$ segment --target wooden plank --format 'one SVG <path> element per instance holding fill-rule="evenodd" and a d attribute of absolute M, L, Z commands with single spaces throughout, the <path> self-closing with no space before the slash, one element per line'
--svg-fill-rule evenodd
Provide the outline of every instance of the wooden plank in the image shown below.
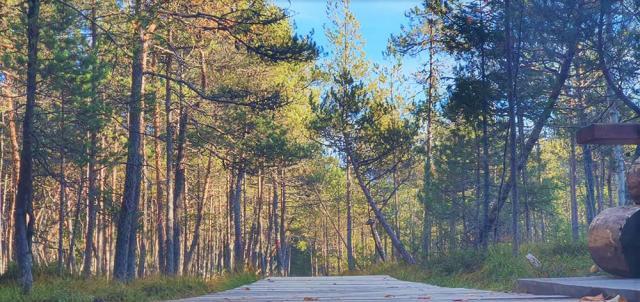
<path fill-rule="evenodd" d="M 640 144 L 640 124 L 631 123 L 625 124 L 612 124 L 596 123 L 582 128 L 577 131 L 576 138 L 578 144 L 616 145 L 636 145 Z"/>
<path fill-rule="evenodd" d="M 257 302 L 274 301 L 411 301 L 479 301 L 486 302 L 490 301 L 503 302 L 548 301 L 567 302 L 576 300 L 556 295 L 535 295 L 516 293 L 504 293 L 473 289 L 440 287 L 421 283 L 401 281 L 388 276 L 347 276 L 343 277 L 273 277 L 267 278 L 248 285 L 227 291 L 178 301 L 185 302 L 222 301 L 253 301 Z"/>
<path fill-rule="evenodd" d="M 518 290 L 524 292 L 535 294 L 549 294 L 564 295 L 574 297 L 592 296 L 602 293 L 603 295 L 612 297 L 618 295 L 622 295 L 628 302 L 636 302 L 640 301 L 640 279 L 620 278 L 605 275 L 601 276 L 580 277 L 548 278 L 524 279 L 518 280 Z"/>

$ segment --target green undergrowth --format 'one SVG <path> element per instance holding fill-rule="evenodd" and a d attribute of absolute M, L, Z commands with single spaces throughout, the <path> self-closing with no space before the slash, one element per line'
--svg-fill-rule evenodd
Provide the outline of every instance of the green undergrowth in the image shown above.
<path fill-rule="evenodd" d="M 102 278 L 92 278 L 86 280 L 78 276 L 67 275 L 63 277 L 57 276 L 50 268 L 36 268 L 35 273 L 35 280 L 32 292 L 28 295 L 23 295 L 15 280 L 15 273 L 13 269 L 0 278 L 0 301 L 10 301 L 14 302 L 23 301 L 89 301 L 93 302 L 126 301 L 155 301 L 196 296 L 230 289 L 256 281 L 259 277 L 254 273 L 245 273 L 221 275 L 210 280 L 205 280 L 195 277 L 171 277 L 153 276 L 137 280 L 128 284 L 124 284 Z"/>
<path fill-rule="evenodd" d="M 519 256 L 513 256 L 510 245 L 497 245 L 490 248 L 485 253 L 478 250 L 467 250 L 455 252 L 445 256 L 435 257 L 426 262 L 413 266 L 392 263 L 378 264 L 370 267 L 357 274 L 386 274 L 402 280 L 428 283 L 441 286 L 476 288 L 503 291 L 511 291 L 515 289 L 517 278 L 581 276 L 589 275 L 590 268 L 593 264 L 588 252 L 586 243 L 563 243 L 533 244 L 523 246 Z M 524 256 L 528 253 L 533 254 L 542 264 L 542 268 L 536 270 Z"/>

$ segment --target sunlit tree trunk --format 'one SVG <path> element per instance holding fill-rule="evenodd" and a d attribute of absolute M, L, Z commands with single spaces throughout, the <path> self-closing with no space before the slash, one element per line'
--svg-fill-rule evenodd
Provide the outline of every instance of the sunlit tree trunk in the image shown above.
<path fill-rule="evenodd" d="M 7 202 L 9 203 L 5 207 L 5 214 L 8 219 L 6 228 L 7 232 L 6 238 L 7 252 L 7 256 L 8 260 L 15 260 L 14 248 L 15 244 L 14 239 L 14 216 L 16 204 L 17 190 L 20 172 L 20 163 L 21 159 L 20 154 L 20 147 L 18 141 L 18 131 L 16 122 L 17 108 L 16 102 L 12 100 L 13 101 L 8 102 L 9 107 L 8 110 L 8 129 L 11 148 L 11 164 L 12 168 L 11 179 L 11 190 L 10 197 Z"/>
<path fill-rule="evenodd" d="M 118 220 L 113 274 L 115 279 L 119 281 L 130 281 L 135 277 L 130 274 L 133 270 L 130 266 L 135 260 L 136 219 L 138 215 L 138 209 L 140 198 L 140 188 L 143 162 L 141 146 L 141 139 L 143 127 L 142 118 L 142 95 L 144 88 L 144 71 L 146 63 L 147 41 L 147 31 L 142 24 L 137 24 L 136 32 L 137 36 L 135 40 L 132 64 L 132 74 L 131 91 L 129 103 L 129 121 L 127 155 L 127 163 L 125 172 L 124 189 L 121 208 Z M 143 8 L 140 0 L 135 2 L 136 16 L 141 17 Z"/>

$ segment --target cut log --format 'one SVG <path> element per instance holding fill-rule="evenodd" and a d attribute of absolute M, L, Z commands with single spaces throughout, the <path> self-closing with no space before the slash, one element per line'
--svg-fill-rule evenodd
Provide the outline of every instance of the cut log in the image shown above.
<path fill-rule="evenodd" d="M 592 259 L 602 270 L 615 275 L 623 277 L 640 277 L 640 237 L 640 206 L 625 206 L 606 209 L 602 212 L 594 219 L 589 228 L 588 239 L 588 244 Z"/>

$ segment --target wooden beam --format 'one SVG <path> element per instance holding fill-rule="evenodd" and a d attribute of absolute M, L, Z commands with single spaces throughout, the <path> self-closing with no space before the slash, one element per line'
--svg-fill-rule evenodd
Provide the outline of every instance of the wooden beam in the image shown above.
<path fill-rule="evenodd" d="M 618 124 L 592 124 L 582 128 L 577 131 L 576 138 L 578 144 L 615 145 L 640 145 L 640 124 L 631 123 L 625 124 L 620 123 Z"/>

